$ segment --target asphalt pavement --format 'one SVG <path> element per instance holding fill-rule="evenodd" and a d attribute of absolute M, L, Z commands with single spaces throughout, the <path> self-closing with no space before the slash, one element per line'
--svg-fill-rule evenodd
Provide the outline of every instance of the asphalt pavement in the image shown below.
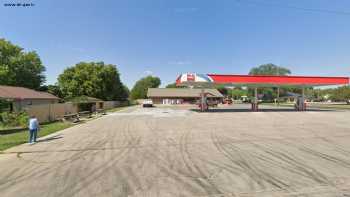
<path fill-rule="evenodd" d="M 176 196 L 219 196 L 223 197 L 230 196 L 325 196 L 350 196 L 350 111 L 322 110 L 315 109 L 304 112 L 296 112 L 288 108 L 263 107 L 260 112 L 249 112 L 249 105 L 235 105 L 234 107 L 222 106 L 205 113 L 199 113 L 194 106 L 145 108 L 135 107 L 105 116 L 61 131 L 41 139 L 39 143 L 32 145 L 25 144 L 6 150 L 4 154 L 0 154 L 0 197 L 77 196 L 81 197 L 104 196 L 155 196 L 159 197 Z"/>

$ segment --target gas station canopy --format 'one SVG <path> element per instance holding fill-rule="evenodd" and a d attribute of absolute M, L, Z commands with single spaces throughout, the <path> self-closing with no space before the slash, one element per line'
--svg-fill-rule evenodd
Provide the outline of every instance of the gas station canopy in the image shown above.
<path fill-rule="evenodd" d="M 349 77 L 330 77 L 308 76 L 285 76 L 263 75 L 232 75 L 210 74 L 204 74 L 186 73 L 182 74 L 177 78 L 176 83 L 179 86 L 209 86 L 215 84 L 221 84 L 241 86 L 270 87 L 293 86 L 307 87 L 318 86 L 341 85 L 349 85 L 350 81 Z"/>

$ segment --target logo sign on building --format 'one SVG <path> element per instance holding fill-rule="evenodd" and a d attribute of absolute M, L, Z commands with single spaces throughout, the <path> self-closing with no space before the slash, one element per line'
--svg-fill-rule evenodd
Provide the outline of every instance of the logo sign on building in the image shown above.
<path fill-rule="evenodd" d="M 187 74 L 187 81 L 195 81 L 195 75 L 193 74 Z"/>

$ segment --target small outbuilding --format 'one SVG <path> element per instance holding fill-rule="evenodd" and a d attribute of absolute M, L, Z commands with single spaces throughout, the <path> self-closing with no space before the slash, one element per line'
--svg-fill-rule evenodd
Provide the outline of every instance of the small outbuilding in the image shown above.
<path fill-rule="evenodd" d="M 180 88 L 149 88 L 147 93 L 147 97 L 153 100 L 153 104 L 182 104 L 186 103 L 191 104 L 195 104 L 200 98 L 201 93 L 202 89 Z M 206 89 L 203 91 L 207 94 L 207 98 L 210 100 L 221 100 L 224 96 L 216 89 Z"/>
<path fill-rule="evenodd" d="M 100 99 L 92 97 L 87 96 L 83 95 L 85 96 L 74 97 L 68 101 L 76 105 L 78 109 L 78 112 L 84 111 L 95 112 L 96 110 L 103 109 L 104 107 L 104 101 Z"/>
<path fill-rule="evenodd" d="M 25 107 L 33 105 L 51 104 L 58 103 L 60 99 L 60 98 L 46 92 L 42 92 L 33 90 L 28 88 L 21 87 L 9 86 L 0 85 L 0 100 L 7 102 L 9 106 L 9 110 L 12 111 L 20 111 L 24 109 Z"/>

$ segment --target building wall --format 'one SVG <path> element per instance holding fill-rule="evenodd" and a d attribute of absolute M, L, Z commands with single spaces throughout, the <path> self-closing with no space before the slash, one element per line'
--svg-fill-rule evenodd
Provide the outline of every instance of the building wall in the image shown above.
<path fill-rule="evenodd" d="M 58 100 L 46 99 L 23 99 L 25 100 L 21 100 L 15 101 L 13 102 L 14 110 L 16 111 L 20 111 L 24 109 L 24 108 L 29 106 L 44 105 L 53 104 L 58 103 Z"/>
<path fill-rule="evenodd" d="M 193 104 L 200 98 L 186 98 L 180 97 L 176 98 L 172 97 L 153 97 L 151 98 L 154 104 L 184 104 L 189 103 Z"/>
<path fill-rule="evenodd" d="M 196 102 L 201 98 L 195 98 L 177 97 L 178 98 L 170 97 L 152 97 L 149 99 L 152 99 L 154 105 L 155 104 L 196 104 Z M 220 101 L 223 99 L 221 98 L 215 98 L 211 97 L 207 99 L 210 100 L 216 100 Z"/>
<path fill-rule="evenodd" d="M 57 103 L 55 104 L 51 104 L 31 105 L 26 105 L 28 106 L 22 109 L 28 113 L 29 117 L 33 115 L 37 117 L 40 122 L 48 122 L 57 120 L 62 119 L 64 115 L 69 114 L 73 114 L 78 112 L 78 106 L 72 103 Z"/>
<path fill-rule="evenodd" d="M 105 110 L 114 108 L 120 105 L 122 103 L 119 101 L 105 101 L 103 106 L 103 110 L 104 108 Z"/>
<path fill-rule="evenodd" d="M 28 105 L 22 109 L 25 111 L 31 116 L 31 115 L 35 115 L 41 123 L 42 122 L 48 122 L 62 119 L 64 115 L 71 114 L 75 114 L 79 112 L 79 106 L 78 104 L 70 103 L 56 103 L 52 104 L 48 104 L 32 105 Z M 102 103 L 103 105 L 103 109 L 109 109 L 120 106 L 124 106 L 128 105 L 128 103 L 117 101 L 107 101 Z M 97 109 L 99 109 L 98 105 L 97 104 Z"/>
<path fill-rule="evenodd" d="M 153 105 L 154 104 L 163 104 L 163 99 L 161 98 L 152 98 Z"/>

